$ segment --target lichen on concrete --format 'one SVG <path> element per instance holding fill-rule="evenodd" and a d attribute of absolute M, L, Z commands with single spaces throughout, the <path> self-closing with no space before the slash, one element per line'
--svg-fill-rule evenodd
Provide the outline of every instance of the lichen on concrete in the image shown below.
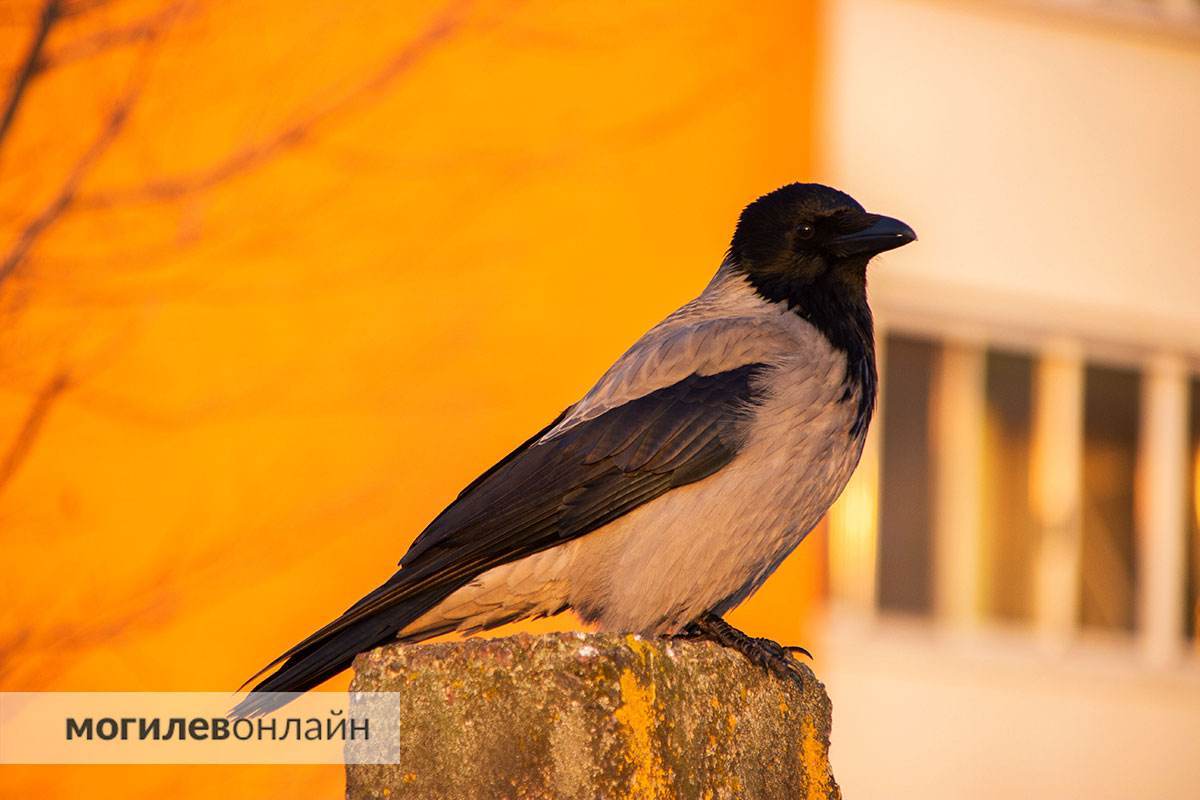
<path fill-rule="evenodd" d="M 830 704 L 823 687 L 805 666 L 803 688 L 764 672 L 736 653 L 707 642 L 650 640 L 614 635 L 554 634 L 419 645 L 388 645 L 358 657 L 351 692 L 400 692 L 399 764 L 347 766 L 348 798 L 583 798 L 840 798 L 829 766 Z"/>

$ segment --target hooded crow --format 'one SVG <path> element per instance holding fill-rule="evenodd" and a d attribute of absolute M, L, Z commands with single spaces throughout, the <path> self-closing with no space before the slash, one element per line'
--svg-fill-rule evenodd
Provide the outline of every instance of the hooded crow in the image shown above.
<path fill-rule="evenodd" d="M 337 618 L 282 654 L 261 673 L 277 666 L 233 711 L 240 716 L 264 713 L 282 701 L 260 693 L 305 691 L 348 667 L 356 654 L 393 640 L 416 642 L 453 631 L 476 632 L 508 622 L 572 610 L 602 630 L 712 639 L 784 676 L 797 675 L 789 648 L 744 635 L 721 618 L 754 592 L 803 539 L 840 494 L 860 457 L 875 403 L 877 379 L 872 317 L 866 294 L 866 267 L 872 256 L 916 240 L 911 228 L 898 220 L 866 212 L 851 196 L 822 185 L 796 183 L 756 199 L 740 215 L 727 255 L 703 292 L 650 330 L 613 364 L 586 395 L 466 487 L 420 534 L 403 557 L 396 573 Z"/>

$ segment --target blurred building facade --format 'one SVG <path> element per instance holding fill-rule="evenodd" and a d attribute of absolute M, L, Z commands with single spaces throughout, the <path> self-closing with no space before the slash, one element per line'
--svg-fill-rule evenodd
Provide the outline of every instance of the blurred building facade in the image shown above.
<path fill-rule="evenodd" d="M 866 458 L 831 518 L 827 679 L 836 702 L 834 765 L 850 797 L 1191 797 L 1200 781 L 1200 661 L 1197 640 L 1197 508 L 1200 418 L 1200 233 L 1193 200 L 1200 164 L 1200 32 L 1196 7 L 912 2 L 905 0 L 835 0 L 828 5 L 822 138 L 829 180 L 852 187 L 866 204 L 901 215 L 924 237 L 918 246 L 879 261 L 871 277 L 881 345 L 881 411 Z"/>

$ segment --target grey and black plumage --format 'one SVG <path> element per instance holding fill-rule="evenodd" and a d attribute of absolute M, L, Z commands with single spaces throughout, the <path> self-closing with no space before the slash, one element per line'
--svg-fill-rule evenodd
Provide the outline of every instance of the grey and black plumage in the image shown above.
<path fill-rule="evenodd" d="M 718 618 L 753 593 L 814 526 L 843 489 L 860 456 L 875 402 L 876 378 L 872 321 L 866 294 L 866 266 L 872 256 L 916 239 L 910 228 L 897 220 L 868 213 L 848 195 L 818 184 L 791 184 L 760 198 L 743 210 L 726 258 L 704 291 L 653 328 L 623 354 L 584 397 L 464 489 L 412 544 L 393 576 L 333 621 L 284 653 L 269 668 L 278 665 L 234 710 L 239 714 L 260 713 L 278 702 L 259 692 L 305 691 L 346 668 L 357 653 L 392 640 L 417 641 L 452 631 L 474 632 L 510 621 L 572 610 L 602 629 L 658 635 L 707 635 L 741 648 Z"/>

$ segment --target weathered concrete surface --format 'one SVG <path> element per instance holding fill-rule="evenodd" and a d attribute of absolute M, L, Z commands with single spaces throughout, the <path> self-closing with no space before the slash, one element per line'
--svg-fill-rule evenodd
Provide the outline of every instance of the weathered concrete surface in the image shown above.
<path fill-rule="evenodd" d="M 804 691 L 753 666 L 738 654 L 709 643 L 649 640 L 611 635 L 555 634 L 413 646 L 389 645 L 358 657 L 351 691 L 395 691 L 401 693 L 400 764 L 347 766 L 347 797 L 356 800 L 371 798 L 582 798 L 840 798 L 828 761 L 831 707 L 823 688 L 807 668 Z"/>

